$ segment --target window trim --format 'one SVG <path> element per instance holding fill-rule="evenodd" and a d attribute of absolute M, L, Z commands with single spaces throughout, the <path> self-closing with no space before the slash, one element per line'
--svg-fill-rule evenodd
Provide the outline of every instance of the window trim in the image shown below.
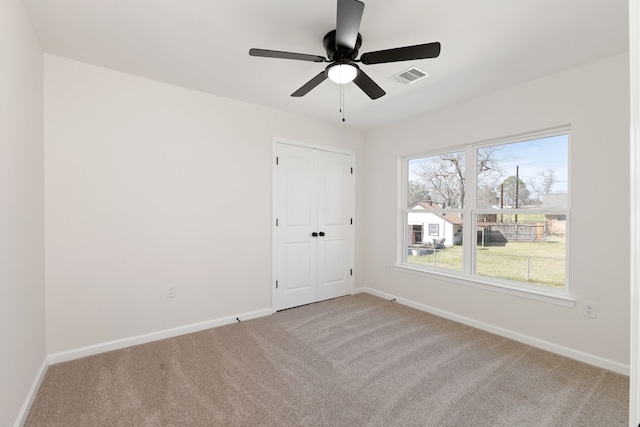
<path fill-rule="evenodd" d="M 481 289 L 498 293 L 511 295 L 570 308 L 575 306 L 576 298 L 570 294 L 565 292 L 554 291 L 553 288 L 546 289 L 524 288 L 515 285 L 504 283 L 498 283 L 498 279 L 486 280 L 482 280 L 475 278 L 466 277 L 456 273 L 452 270 L 432 268 L 428 270 L 418 267 L 414 264 L 400 263 L 392 267 L 390 271 L 422 277 L 423 278 L 440 280 L 464 286 Z"/>
<path fill-rule="evenodd" d="M 405 273 L 433 279 L 440 279 L 458 284 L 531 299 L 572 308 L 577 301 L 570 293 L 569 263 L 570 243 L 567 238 L 565 258 L 565 286 L 561 290 L 539 285 L 478 275 L 473 270 L 476 254 L 474 238 L 477 233 L 478 225 L 473 219 L 478 215 L 485 213 L 495 213 L 495 210 L 476 208 L 477 175 L 475 162 L 477 150 L 485 147 L 515 143 L 562 135 L 567 135 L 567 147 L 568 153 L 567 166 L 570 177 L 571 165 L 571 125 L 564 125 L 555 128 L 498 138 L 416 154 L 402 156 L 398 158 L 399 195 L 398 236 L 397 259 L 393 271 Z M 405 227 L 407 223 L 408 213 L 417 211 L 408 207 L 408 175 L 409 161 L 416 159 L 461 151 L 465 151 L 465 206 L 461 209 L 445 209 L 441 211 L 463 214 L 464 229 L 472 231 L 463 233 L 463 243 L 464 253 L 462 271 L 452 270 L 430 266 L 421 266 L 407 261 L 406 255 L 407 239 Z M 508 209 L 509 214 L 537 213 L 567 215 L 567 236 L 570 236 L 571 220 L 571 180 L 569 179 L 567 190 L 568 195 L 566 209 Z M 441 210 L 433 210 L 435 214 Z"/>

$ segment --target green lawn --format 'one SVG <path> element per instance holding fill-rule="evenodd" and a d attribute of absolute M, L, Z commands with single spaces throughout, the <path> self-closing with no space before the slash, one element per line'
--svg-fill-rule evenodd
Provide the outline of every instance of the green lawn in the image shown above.
<path fill-rule="evenodd" d="M 460 271 L 462 271 L 462 246 L 454 246 L 437 252 L 433 254 L 416 256 L 410 255 L 406 257 L 408 262 L 450 269 Z"/>
<path fill-rule="evenodd" d="M 504 245 L 479 247 L 476 256 L 476 273 L 481 275 L 543 285 L 556 288 L 564 288 L 565 274 L 565 251 L 566 245 L 564 236 L 552 236 L 545 242 L 536 243 L 514 242 L 509 242 Z M 454 246 L 433 254 L 417 256 L 407 255 L 407 262 L 435 266 L 460 271 L 462 270 L 462 246 Z"/>

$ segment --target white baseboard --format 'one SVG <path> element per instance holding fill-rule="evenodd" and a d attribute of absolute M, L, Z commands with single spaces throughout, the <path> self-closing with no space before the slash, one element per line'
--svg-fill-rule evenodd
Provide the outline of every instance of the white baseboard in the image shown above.
<path fill-rule="evenodd" d="M 432 307 L 370 288 L 365 287 L 361 287 L 354 290 L 354 293 L 366 293 L 386 299 L 395 301 L 401 304 L 451 320 L 461 323 L 533 346 L 548 351 L 627 376 L 630 376 L 630 366 L 625 364 L 560 345 L 489 324 Z"/>
<path fill-rule="evenodd" d="M 51 354 L 49 356 L 49 364 L 56 364 L 106 352 L 116 350 L 160 340 L 230 324 L 237 322 L 238 320 L 245 321 L 269 315 L 275 312 L 270 308 L 246 313 L 197 323 L 164 330 L 151 333 L 98 344 Z"/>
<path fill-rule="evenodd" d="M 14 427 L 22 427 L 26 421 L 28 415 L 37 393 L 46 373 L 47 369 L 49 365 L 49 358 L 45 357 L 39 369 L 29 390 L 21 409 L 15 422 Z"/>

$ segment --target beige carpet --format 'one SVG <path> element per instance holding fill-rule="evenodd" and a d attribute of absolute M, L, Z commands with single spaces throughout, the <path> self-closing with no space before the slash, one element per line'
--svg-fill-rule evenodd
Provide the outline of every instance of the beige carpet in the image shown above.
<path fill-rule="evenodd" d="M 363 293 L 284 311 L 262 318 L 50 366 L 25 426 L 436 426 L 626 426 L 628 417 L 628 378 Z"/>

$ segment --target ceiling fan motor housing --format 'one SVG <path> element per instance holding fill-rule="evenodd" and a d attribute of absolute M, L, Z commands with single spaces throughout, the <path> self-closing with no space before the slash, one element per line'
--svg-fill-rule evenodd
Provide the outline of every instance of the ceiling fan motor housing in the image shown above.
<path fill-rule="evenodd" d="M 347 63 L 355 60 L 358 54 L 358 51 L 362 43 L 362 36 L 358 33 L 355 45 L 353 49 L 349 49 L 341 48 L 336 45 L 336 29 L 326 34 L 323 39 L 323 45 L 326 51 L 328 60 L 340 63 Z"/>

